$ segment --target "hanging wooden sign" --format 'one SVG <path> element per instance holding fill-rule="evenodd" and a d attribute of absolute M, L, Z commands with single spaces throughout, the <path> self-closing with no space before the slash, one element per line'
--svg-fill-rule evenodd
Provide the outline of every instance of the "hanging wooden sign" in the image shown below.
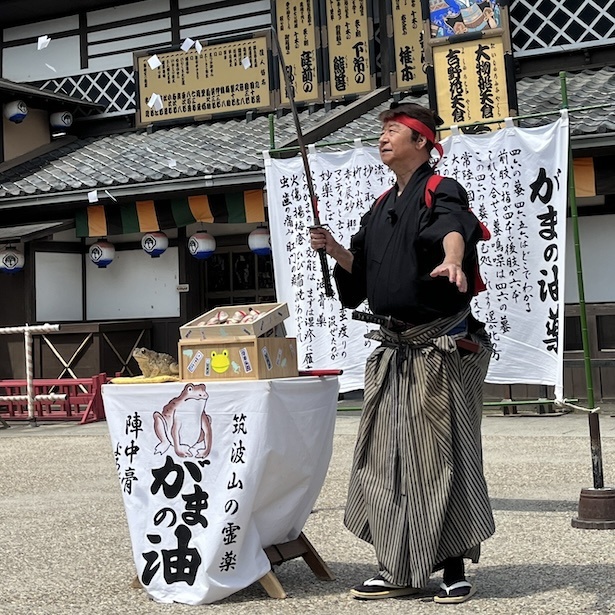
<path fill-rule="evenodd" d="M 318 21 L 317 8 L 311 0 L 273 0 L 272 5 L 272 12 L 278 37 L 291 83 L 294 87 L 294 97 L 297 104 L 322 101 L 322 88 L 320 35 L 317 27 Z M 284 77 L 279 66 L 280 100 L 282 105 L 288 105 L 289 101 L 286 93 Z"/>
<path fill-rule="evenodd" d="M 273 100 L 270 75 L 269 33 L 265 32 L 246 37 L 213 43 L 203 42 L 199 44 L 199 51 L 193 47 L 187 51 L 180 50 L 135 56 L 135 61 L 138 101 L 137 119 L 139 125 L 172 120 L 244 113 L 251 110 L 269 110 L 273 108 Z"/>
<path fill-rule="evenodd" d="M 333 100 L 351 97 L 372 91 L 375 87 L 375 77 L 373 73 L 373 26 L 367 0 L 325 0 L 325 13 L 327 38 L 328 78 L 327 97 Z"/>
<path fill-rule="evenodd" d="M 510 115 L 504 59 L 504 48 L 501 37 L 488 38 L 432 47 L 437 106 L 438 112 L 446 125 L 470 123 L 485 120 L 503 119 Z M 497 130 L 498 124 L 486 125 L 486 130 Z"/>

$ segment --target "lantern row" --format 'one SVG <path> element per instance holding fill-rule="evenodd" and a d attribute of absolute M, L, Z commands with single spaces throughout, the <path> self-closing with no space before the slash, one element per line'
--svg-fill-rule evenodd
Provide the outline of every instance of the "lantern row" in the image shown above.
<path fill-rule="evenodd" d="M 214 237 L 205 231 L 198 231 L 188 238 L 188 251 L 195 259 L 204 260 L 208 258 L 216 251 L 216 241 Z M 4 273 L 13 274 L 22 270 L 25 263 L 25 256 L 14 247 L 10 245 L 0 249 L 0 271 Z M 105 268 L 113 261 L 115 254 L 115 248 L 113 244 L 105 240 L 99 240 L 90 246 L 89 251 L 90 260 L 100 268 Z M 162 231 L 146 233 L 142 238 L 141 245 L 143 250 L 153 258 L 159 257 L 167 250 L 169 242 L 167 235 Z M 259 227 L 250 233 L 248 237 L 248 245 L 251 251 L 259 255 L 271 255 L 271 247 L 270 234 L 267 228 Z"/>
<path fill-rule="evenodd" d="M 28 114 L 28 108 L 25 102 L 21 100 L 16 100 L 3 105 L 3 117 L 16 124 L 22 123 Z M 57 130 L 64 130 L 70 127 L 73 122 L 73 115 L 68 111 L 60 111 L 49 114 L 49 121 L 52 129 Z"/>
<path fill-rule="evenodd" d="M 208 259 L 216 250 L 216 241 L 214 237 L 205 231 L 198 231 L 188 238 L 188 251 L 195 258 L 201 260 Z M 143 236 L 141 242 L 142 249 L 153 258 L 160 257 L 168 247 L 168 237 L 163 231 L 149 232 Z M 115 247 L 109 241 L 100 240 L 90 246 L 89 252 L 90 260 L 100 268 L 105 268 L 113 261 L 115 254 Z M 250 233 L 248 237 L 248 245 L 251 251 L 259 255 L 271 255 L 271 244 L 269 230 L 263 227 L 259 227 Z"/>

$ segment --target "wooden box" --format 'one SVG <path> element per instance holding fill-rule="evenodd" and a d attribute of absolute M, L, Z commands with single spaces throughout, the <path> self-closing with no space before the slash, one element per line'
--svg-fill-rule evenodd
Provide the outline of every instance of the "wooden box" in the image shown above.
<path fill-rule="evenodd" d="M 242 336 L 249 336 L 260 337 L 269 333 L 273 333 L 273 329 L 284 321 L 289 315 L 287 303 L 265 303 L 261 304 L 253 304 L 226 306 L 218 307 L 211 310 L 180 327 L 180 339 L 196 339 L 200 340 L 216 338 L 226 338 Z M 259 316 L 251 323 L 209 325 L 205 324 L 220 311 L 226 311 L 230 318 L 238 310 L 248 313 L 250 306 L 260 312 Z"/>
<path fill-rule="evenodd" d="M 180 378 L 184 380 L 203 382 L 217 380 L 254 379 L 268 379 L 298 376 L 296 338 L 272 337 L 245 337 L 224 337 L 203 340 L 197 339 L 180 339 L 178 347 Z"/>

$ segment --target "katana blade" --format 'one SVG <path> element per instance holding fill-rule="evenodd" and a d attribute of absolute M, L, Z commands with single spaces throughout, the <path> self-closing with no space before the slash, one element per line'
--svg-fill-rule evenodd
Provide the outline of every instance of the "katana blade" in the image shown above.
<path fill-rule="evenodd" d="M 284 79 L 286 91 L 290 106 L 297 135 L 297 140 L 304 168 L 313 216 L 314 222 L 314 227 L 322 226 L 319 215 L 318 204 L 310 169 L 308 155 L 301 128 L 297 109 L 294 97 L 294 91 L 282 52 L 275 27 L 272 27 L 272 35 L 277 51 Z M 328 263 L 325 249 L 321 247 L 318 251 L 321 266 L 326 297 L 333 297 L 334 295 Z"/>

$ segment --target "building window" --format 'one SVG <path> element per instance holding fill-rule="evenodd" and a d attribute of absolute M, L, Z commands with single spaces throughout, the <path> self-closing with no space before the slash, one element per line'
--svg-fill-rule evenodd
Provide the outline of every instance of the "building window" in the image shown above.
<path fill-rule="evenodd" d="M 206 309 L 209 310 L 222 305 L 236 305 L 275 302 L 273 268 L 271 256 L 259 256 L 248 250 L 230 248 L 226 251 L 218 250 L 206 261 Z"/>
<path fill-rule="evenodd" d="M 583 351 L 580 316 L 566 316 L 565 319 L 564 344 L 564 351 Z"/>
<path fill-rule="evenodd" d="M 608 315 L 597 315 L 596 318 L 598 345 L 599 351 L 615 351 L 615 315 L 610 314 Z"/>

